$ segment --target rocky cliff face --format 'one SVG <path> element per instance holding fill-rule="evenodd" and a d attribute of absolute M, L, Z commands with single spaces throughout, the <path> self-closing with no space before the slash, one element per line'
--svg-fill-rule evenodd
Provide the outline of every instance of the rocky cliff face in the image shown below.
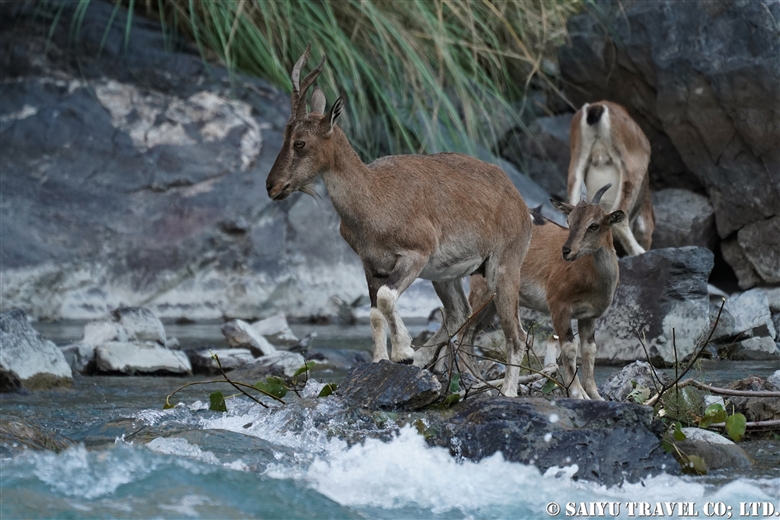
<path fill-rule="evenodd" d="M 561 49 L 559 54 L 562 76 L 568 86 L 567 94 L 576 105 L 608 98 L 626 106 L 652 142 L 651 176 L 653 188 L 682 188 L 705 192 L 713 206 L 723 254 L 736 273 L 742 288 L 780 282 L 780 111 L 780 28 L 776 22 L 780 17 L 780 4 L 767 0 L 698 0 L 692 1 L 660 0 L 651 2 L 633 1 L 624 2 L 600 1 L 589 7 L 587 12 L 569 19 L 571 45 Z"/>
<path fill-rule="evenodd" d="M 265 180 L 282 142 L 282 131 L 289 115 L 289 96 L 264 81 L 230 74 L 223 68 L 205 63 L 194 48 L 161 31 L 158 23 L 134 16 L 128 47 L 124 47 L 126 15 L 107 2 L 92 1 L 76 34 L 71 31 L 72 6 L 66 5 L 49 43 L 47 37 L 54 20 L 19 3 L 1 4 L 0 67 L 0 137 L 2 176 L 0 268 L 3 309 L 18 307 L 39 318 L 94 319 L 122 306 L 145 306 L 163 318 L 202 319 L 232 317 L 249 319 L 284 312 L 294 317 L 337 316 L 367 293 L 361 262 L 338 234 L 339 220 L 321 184 L 319 200 L 300 194 L 280 203 L 272 203 L 265 192 Z M 400 301 L 404 314 L 426 316 L 438 303 L 429 284 L 418 284 Z M 535 206 L 546 200 L 545 191 L 506 163 L 511 178 Z"/>

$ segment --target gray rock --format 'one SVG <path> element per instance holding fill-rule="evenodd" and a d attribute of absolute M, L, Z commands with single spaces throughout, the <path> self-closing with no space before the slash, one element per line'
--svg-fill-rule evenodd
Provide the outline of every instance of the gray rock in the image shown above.
<path fill-rule="evenodd" d="M 231 347 L 241 347 L 250 349 L 256 357 L 273 354 L 277 350 L 266 339 L 256 332 L 252 326 L 241 320 L 232 320 L 222 326 L 221 330 Z"/>
<path fill-rule="evenodd" d="M 777 335 L 765 293 L 759 289 L 753 289 L 731 297 L 724 303 L 724 312 L 728 312 L 733 319 L 731 336 L 752 337 L 767 337 L 773 339 Z"/>
<path fill-rule="evenodd" d="M 674 473 L 679 465 L 660 446 L 659 433 L 660 423 L 654 423 L 652 408 L 626 403 L 561 399 L 554 402 L 538 398 L 515 399 L 500 397 L 480 397 L 466 400 L 455 409 L 455 414 L 431 441 L 437 445 L 448 447 L 455 456 L 473 460 L 480 460 L 500 451 L 508 461 L 535 465 L 543 472 L 560 467 L 577 465 L 575 477 L 614 486 L 626 481 L 633 482 L 663 472 Z"/>
<path fill-rule="evenodd" d="M 774 386 L 773 390 L 777 390 L 780 391 L 780 370 L 777 370 L 767 378 L 767 382 L 772 385 Z"/>
<path fill-rule="evenodd" d="M 381 409 L 402 410 L 415 410 L 433 403 L 440 397 L 441 385 L 433 374 L 414 366 L 397 364 L 384 360 L 377 363 L 368 363 L 355 365 L 337 390 L 337 395 L 353 406 L 357 406 L 373 410 Z"/>
<path fill-rule="evenodd" d="M 339 220 L 326 194 L 321 201 L 299 194 L 273 206 L 265 193 L 265 177 L 275 159 L 289 112 L 289 95 L 263 81 L 235 74 L 202 61 L 196 48 L 175 36 L 163 36 L 158 23 L 135 16 L 129 28 L 134 44 L 123 46 L 127 12 L 100 2 L 91 2 L 77 25 L 71 25 L 75 4 L 64 4 L 59 23 L 52 25 L 29 10 L 3 7 L 3 17 L 18 30 L 1 32 L 0 43 L 8 59 L 0 64 L 4 81 L 0 87 L 0 138 L 3 202 L 0 251 L 3 281 L 0 297 L 6 306 L 20 306 L 40 318 L 89 320 L 101 317 L 120 305 L 147 307 L 160 318 L 222 319 L 226 316 L 255 319 L 283 311 L 298 318 L 331 311 L 330 296 L 352 301 L 367 292 L 361 263 L 338 233 Z M 50 28 L 54 29 L 48 45 L 52 53 L 40 54 Z M 21 18 L 12 22 L 15 11 L 22 11 Z"/>
<path fill-rule="evenodd" d="M 532 122 L 525 131 L 518 130 L 510 133 L 499 146 L 501 156 L 516 165 L 530 178 L 551 194 L 563 200 L 567 199 L 567 177 L 570 155 L 569 136 L 572 113 L 549 117 L 541 117 Z"/>
<path fill-rule="evenodd" d="M 257 358 L 252 362 L 231 372 L 231 379 L 249 383 L 253 383 L 268 376 L 283 376 L 289 378 L 293 376 L 297 370 L 303 366 L 305 362 L 304 358 L 299 354 L 286 351 L 276 351 L 270 354 Z"/>
<path fill-rule="evenodd" d="M 146 308 L 136 307 L 123 307 L 113 311 L 112 315 L 117 322 L 122 326 L 127 333 L 128 341 L 144 342 L 148 341 L 155 342 L 161 345 L 166 345 L 166 336 L 163 325 L 153 312 Z"/>
<path fill-rule="evenodd" d="M 780 215 L 768 219 L 750 223 L 741 228 L 737 235 L 739 245 L 744 252 L 745 256 L 749 263 L 763 283 L 775 284 L 780 282 Z"/>
<path fill-rule="evenodd" d="M 180 343 L 178 339 L 179 338 L 172 337 L 174 338 L 167 338 L 165 343 L 165 347 L 169 349 L 176 350 L 180 348 Z"/>
<path fill-rule="evenodd" d="M 82 343 L 95 346 L 111 341 L 115 341 L 124 342 L 128 341 L 127 332 L 121 323 L 104 319 L 87 323 L 84 328 Z"/>
<path fill-rule="evenodd" d="M 654 373 L 653 368 L 649 363 L 642 361 L 636 361 L 622 368 L 620 372 L 613 373 L 609 377 L 600 390 L 601 395 L 606 399 L 614 401 L 627 401 L 629 396 L 635 389 L 640 392 L 645 390 L 647 395 L 643 399 L 643 401 L 659 391 L 663 385 L 670 382 L 668 378 L 663 373 L 659 372 Z"/>
<path fill-rule="evenodd" d="M 650 168 L 652 188 L 677 187 L 706 192 L 714 208 L 717 231 L 723 240 L 737 233 L 739 241 L 731 245 L 742 253 L 723 254 L 735 270 L 743 289 L 780 278 L 778 216 L 780 212 L 780 127 L 776 123 L 780 118 L 780 66 L 780 30 L 774 21 L 780 16 L 780 4 L 771 0 L 725 2 L 661 0 L 652 2 L 599 2 L 599 7 L 569 18 L 568 27 L 571 44 L 560 49 L 559 60 L 569 99 L 576 105 L 605 98 L 625 105 L 649 137 L 653 150 Z M 755 273 L 736 262 L 743 257 Z M 719 45 L 726 40 L 735 45 Z"/>
<path fill-rule="evenodd" d="M 647 360 L 646 355 L 637 337 L 637 333 L 644 336 L 650 360 L 653 364 L 665 364 L 674 363 L 673 333 L 675 340 L 678 360 L 683 360 L 690 356 L 710 326 L 710 304 L 707 289 L 707 279 L 713 265 L 713 254 L 704 248 L 686 247 L 654 250 L 641 255 L 620 259 L 620 282 L 611 307 L 597 322 L 596 341 L 598 346 L 597 362 L 608 364 L 620 364 L 637 360 Z"/>
<path fill-rule="evenodd" d="M 751 467 L 753 462 L 749 455 L 739 446 L 725 437 L 715 432 L 700 428 L 685 427 L 681 429 L 687 438 L 682 441 L 673 441 L 674 445 L 685 455 L 695 455 L 701 457 L 707 465 L 708 470 L 732 469 Z"/>
<path fill-rule="evenodd" d="M 219 361 L 222 367 L 226 372 L 245 367 L 255 361 L 255 357 L 249 349 L 237 349 L 203 350 L 191 350 L 187 351 L 188 357 L 192 366 L 193 372 L 197 374 L 207 374 L 211 375 L 220 373 L 218 364 L 216 360 L 212 358 L 212 352 L 219 356 Z"/>
<path fill-rule="evenodd" d="M 75 445 L 74 442 L 56 432 L 43 428 L 18 417 L 1 417 L 0 422 L 0 455 L 4 458 L 21 454 L 28 450 L 47 450 L 58 452 Z"/>
<path fill-rule="evenodd" d="M 753 337 L 739 341 L 725 347 L 723 356 L 733 360 L 776 360 L 780 359 L 780 352 L 773 338 L 767 337 Z"/>
<path fill-rule="evenodd" d="M 736 236 L 721 241 L 721 250 L 723 257 L 732 268 L 738 279 L 739 285 L 743 290 L 761 284 L 762 280 L 748 259 L 744 251 L 741 247 Z"/>
<path fill-rule="evenodd" d="M 742 413 L 748 421 L 752 422 L 774 420 L 780 420 L 780 397 L 728 396 L 725 408 L 730 413 Z M 775 373 L 766 379 L 754 376 L 730 383 L 725 388 L 743 391 L 766 391 L 775 392 L 780 391 L 780 385 L 774 376 L 779 374 Z"/>
<path fill-rule="evenodd" d="M 95 357 L 96 346 L 94 344 L 80 343 L 76 343 L 60 348 L 65 357 L 66 361 L 71 368 L 73 372 L 84 374 L 89 374 L 94 372 L 96 368 Z"/>
<path fill-rule="evenodd" d="M 761 290 L 764 292 L 767 298 L 770 310 L 773 314 L 780 314 L 780 287 L 763 287 Z"/>
<path fill-rule="evenodd" d="M 715 228 L 714 211 L 712 206 L 706 197 L 690 191 L 681 189 L 667 189 L 652 193 L 655 227 L 651 246 L 656 249 L 671 247 L 696 246 L 703 247 L 714 250 L 718 242 L 718 236 Z"/>
<path fill-rule="evenodd" d="M 0 386 L 0 392 L 23 390 L 43 390 L 60 387 L 70 387 L 72 383 L 72 372 L 62 352 L 52 342 L 47 340 L 31 327 L 24 312 L 16 309 L 0 313 Z"/>
<path fill-rule="evenodd" d="M 187 355 L 181 351 L 169 350 L 155 343 L 151 342 L 145 344 L 133 343 L 108 342 L 96 348 L 95 352 L 96 368 L 98 372 L 131 374 L 191 374 L 192 368 Z"/>
<path fill-rule="evenodd" d="M 268 318 L 251 323 L 251 327 L 259 334 L 273 343 L 284 345 L 294 345 L 299 341 L 290 328 L 284 314 L 278 314 Z"/>

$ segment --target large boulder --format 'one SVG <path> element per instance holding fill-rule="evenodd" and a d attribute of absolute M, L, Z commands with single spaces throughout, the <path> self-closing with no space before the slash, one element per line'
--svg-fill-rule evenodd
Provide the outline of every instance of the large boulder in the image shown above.
<path fill-rule="evenodd" d="M 685 247 L 654 250 L 641 255 L 620 259 L 620 282 L 612 304 L 606 313 L 598 320 L 596 333 L 597 353 L 597 363 L 620 364 L 636 360 L 648 360 L 655 364 L 670 364 L 690 356 L 710 326 L 710 305 L 707 287 L 708 276 L 713 266 L 714 256 L 709 250 L 697 247 Z M 647 353 L 643 349 L 639 337 L 645 342 Z"/>
<path fill-rule="evenodd" d="M 251 326 L 257 333 L 272 342 L 284 345 L 295 345 L 300 341 L 291 330 L 284 314 L 278 314 L 271 317 L 251 323 Z"/>
<path fill-rule="evenodd" d="M 0 313 L 0 384 L 0 392 L 24 390 L 44 390 L 60 387 L 70 387 L 72 383 L 72 371 L 60 349 L 53 343 L 47 340 L 31 327 L 23 311 L 17 309 Z"/>
<path fill-rule="evenodd" d="M 684 189 L 667 189 L 652 193 L 653 206 L 655 217 L 655 227 L 652 240 L 652 247 L 656 249 L 672 247 L 697 246 L 715 250 L 718 242 L 717 232 L 715 228 L 714 211 L 709 201 L 705 196 Z"/>
<path fill-rule="evenodd" d="M 506 460 L 534 465 L 544 472 L 556 468 L 570 467 L 576 478 L 599 482 L 609 486 L 619 485 L 625 480 L 636 482 L 650 475 L 675 471 L 678 463 L 660 447 L 659 432 L 664 426 L 653 421 L 652 408 L 633 404 L 612 402 L 559 399 L 554 402 L 539 398 L 516 399 L 500 397 L 480 397 L 465 401 L 455 409 L 455 415 L 433 437 L 432 442 L 438 445 L 448 447 L 453 454 L 473 460 L 480 460 L 500 451 Z"/>
<path fill-rule="evenodd" d="M 126 331 L 128 340 L 132 341 L 143 342 L 148 341 L 157 343 L 161 345 L 165 345 L 167 340 L 163 325 L 159 319 L 148 309 L 140 307 L 123 307 L 113 311 L 112 315 L 121 327 Z"/>
<path fill-rule="evenodd" d="M 248 323 L 241 320 L 232 320 L 222 326 L 221 330 L 231 347 L 239 347 L 249 349 L 255 357 L 269 355 L 275 353 L 276 349 Z"/>
<path fill-rule="evenodd" d="M 577 106 L 605 98 L 625 105 L 652 142 L 651 184 L 654 189 L 670 187 L 705 191 L 714 207 L 716 227 L 720 238 L 731 241 L 723 249 L 725 260 L 733 266 L 743 288 L 780 281 L 780 147 L 780 88 L 780 29 L 775 22 L 780 16 L 780 4 L 771 0 L 750 1 L 672 0 L 614 2 L 603 0 L 595 8 L 570 18 L 567 27 L 572 42 L 559 50 L 559 61 L 568 96 Z"/>
<path fill-rule="evenodd" d="M 337 389 L 337 395 L 352 406 L 357 406 L 373 410 L 383 409 L 398 410 L 415 410 L 433 403 L 440 397 L 441 385 L 432 373 L 414 366 L 399 364 L 384 360 L 377 363 L 367 363 L 355 365 Z"/>
<path fill-rule="evenodd" d="M 131 343 L 109 342 L 95 348 L 95 361 L 97 371 L 112 374 L 118 373 L 131 375 L 146 374 L 169 374 L 184 375 L 191 374 L 192 368 L 187 356 L 183 351 L 170 350 L 153 342 L 143 343 Z"/>
<path fill-rule="evenodd" d="M 681 441 L 672 441 L 675 447 L 683 454 L 687 456 L 693 455 L 701 457 L 705 461 L 708 470 L 717 470 L 721 469 L 732 470 L 739 468 L 746 468 L 752 466 L 753 462 L 749 455 L 738 445 L 718 433 L 699 428 L 688 427 L 681 430 L 686 438 Z"/>
<path fill-rule="evenodd" d="M 47 450 L 58 452 L 75 445 L 74 442 L 55 432 L 41 427 L 18 417 L 4 416 L 0 418 L 0 454 L 4 459 L 13 456 L 21 454 L 28 450 Z"/>

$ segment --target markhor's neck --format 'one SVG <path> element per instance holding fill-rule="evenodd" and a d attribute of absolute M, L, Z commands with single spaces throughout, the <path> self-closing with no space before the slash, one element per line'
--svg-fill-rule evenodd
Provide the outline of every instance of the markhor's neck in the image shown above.
<path fill-rule="evenodd" d="M 342 130 L 335 126 L 332 138 L 335 151 L 332 169 L 323 174 L 323 179 L 334 207 L 342 220 L 349 227 L 354 227 L 366 219 L 368 211 L 374 206 L 375 192 L 373 188 L 374 175 L 362 161 L 349 142 Z"/>

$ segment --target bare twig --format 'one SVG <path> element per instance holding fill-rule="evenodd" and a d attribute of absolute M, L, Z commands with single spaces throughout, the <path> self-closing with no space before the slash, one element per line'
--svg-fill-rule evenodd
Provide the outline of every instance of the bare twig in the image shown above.
<path fill-rule="evenodd" d="M 448 338 L 446 342 L 442 342 L 436 345 L 431 345 L 438 347 L 431 363 L 424 368 L 429 369 L 433 367 L 438 359 L 441 349 L 450 343 L 454 337 L 458 335 L 470 322 L 477 315 L 492 301 L 495 296 L 495 292 L 474 312 L 470 315 L 458 329 L 453 333 L 451 335 L 447 329 L 444 331 L 448 333 Z"/>
<path fill-rule="evenodd" d="M 763 429 L 765 428 L 771 430 L 778 428 L 780 428 L 780 420 L 765 420 L 767 421 L 762 421 L 746 422 L 744 426 L 748 429 Z M 716 423 L 710 425 L 709 428 L 717 428 L 721 429 L 726 428 L 726 423 Z"/>
<path fill-rule="evenodd" d="M 212 354 L 214 358 L 217 362 L 218 367 L 226 382 L 230 384 L 240 392 L 262 406 L 268 409 L 268 406 L 257 399 L 253 396 L 248 393 L 241 388 L 242 385 L 237 384 L 228 378 L 222 366 L 217 354 Z M 273 398 L 285 404 L 282 400 L 266 392 L 256 388 L 254 388 L 258 391 L 263 394 Z"/>

